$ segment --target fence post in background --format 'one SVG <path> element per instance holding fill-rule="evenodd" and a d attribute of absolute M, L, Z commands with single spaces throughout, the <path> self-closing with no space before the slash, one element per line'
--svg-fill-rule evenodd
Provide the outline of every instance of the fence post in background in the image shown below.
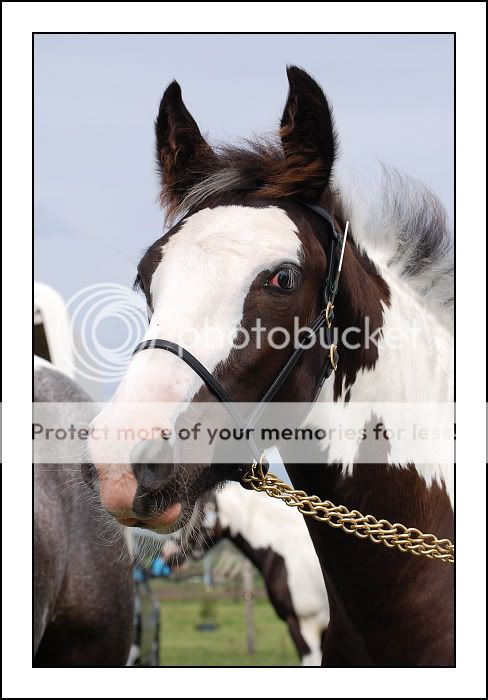
<path fill-rule="evenodd" d="M 207 590 L 211 589 L 213 585 L 212 568 L 211 556 L 208 555 L 203 558 L 203 581 L 204 585 Z"/>
<path fill-rule="evenodd" d="M 253 571 L 251 562 L 246 558 L 243 563 L 242 571 L 245 609 L 246 638 L 247 650 L 248 654 L 255 654 L 255 632 L 254 611 L 253 588 Z"/>

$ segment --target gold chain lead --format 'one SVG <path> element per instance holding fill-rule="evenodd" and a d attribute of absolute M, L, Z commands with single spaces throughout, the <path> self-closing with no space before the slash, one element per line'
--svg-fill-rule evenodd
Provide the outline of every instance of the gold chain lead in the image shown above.
<path fill-rule="evenodd" d="M 384 519 L 377 519 L 371 515 L 363 516 L 358 510 L 350 510 L 342 505 L 336 506 L 329 501 L 321 501 L 317 495 L 309 496 L 303 491 L 294 489 L 273 474 L 269 473 L 259 464 L 252 464 L 243 479 L 247 486 L 258 492 L 265 492 L 268 496 L 282 500 L 289 506 L 297 508 L 302 514 L 363 539 L 368 539 L 374 543 L 379 544 L 418 556 L 425 556 L 432 559 L 437 559 L 447 563 L 454 563 L 454 544 L 448 539 L 438 539 L 434 534 L 425 534 L 414 528 L 408 528 L 398 523 L 392 523 Z"/>

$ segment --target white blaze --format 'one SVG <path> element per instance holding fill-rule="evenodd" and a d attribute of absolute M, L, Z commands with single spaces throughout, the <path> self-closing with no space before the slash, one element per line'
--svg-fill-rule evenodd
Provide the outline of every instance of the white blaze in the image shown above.
<path fill-rule="evenodd" d="M 211 372 L 229 357 L 243 314 L 244 304 L 251 285 L 259 273 L 265 270 L 272 271 L 283 262 L 298 263 L 300 244 L 295 225 L 283 210 L 276 207 L 256 208 L 232 205 L 202 210 L 191 216 L 162 248 L 162 260 L 152 276 L 151 291 L 154 312 L 143 340 L 162 338 L 179 344 L 193 354 Z M 192 398 L 203 382 L 181 359 L 161 350 L 147 350 L 135 356 L 116 396 L 116 400 L 175 401 Z"/>
<path fill-rule="evenodd" d="M 211 372 L 229 357 L 242 320 L 245 301 L 251 286 L 258 274 L 266 270 L 274 271 L 283 262 L 298 263 L 301 247 L 295 224 L 282 209 L 275 207 L 256 208 L 232 205 L 201 210 L 188 218 L 177 233 L 161 246 L 161 261 L 152 276 L 151 293 L 154 312 L 143 340 L 159 338 L 179 344 L 191 353 Z M 149 349 L 134 356 L 126 374 L 111 402 L 95 420 L 103 425 L 120 425 L 120 421 L 127 423 L 127 418 L 120 415 L 124 410 L 121 404 L 134 406 L 135 412 L 131 411 L 130 425 L 137 429 L 144 427 L 145 412 L 140 409 L 140 403 L 168 403 L 167 409 L 158 410 L 158 428 L 171 431 L 177 416 L 174 406 L 190 400 L 202 385 L 202 380 L 179 358 L 163 350 Z M 131 451 L 130 443 L 124 449 Z"/>

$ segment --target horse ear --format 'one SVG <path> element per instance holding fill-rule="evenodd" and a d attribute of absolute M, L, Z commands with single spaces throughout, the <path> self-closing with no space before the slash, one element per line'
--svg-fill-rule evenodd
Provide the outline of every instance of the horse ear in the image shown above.
<path fill-rule="evenodd" d="M 335 132 L 332 113 L 324 93 L 315 80 L 303 70 L 295 66 L 288 66 L 287 71 L 289 86 L 289 92 L 280 125 L 280 132 L 285 158 L 294 173 L 294 179 L 298 180 L 302 172 L 303 198 L 319 201 L 329 182 L 337 150 L 337 138 Z"/>
<path fill-rule="evenodd" d="M 171 215 L 171 209 L 177 207 L 181 202 L 192 186 L 203 179 L 210 163 L 215 157 L 213 151 L 203 137 L 195 121 L 187 109 L 182 99 L 181 88 L 177 82 L 173 81 L 166 90 L 161 101 L 157 118 L 155 123 L 156 141 L 156 158 L 162 181 L 161 204 L 167 206 Z"/>

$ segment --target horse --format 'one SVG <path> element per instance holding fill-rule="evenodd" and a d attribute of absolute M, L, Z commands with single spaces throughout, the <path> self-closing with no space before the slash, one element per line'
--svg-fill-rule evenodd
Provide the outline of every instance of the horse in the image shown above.
<path fill-rule="evenodd" d="M 295 510 L 289 509 L 261 494 L 254 494 L 234 482 L 210 495 L 204 506 L 201 529 L 195 534 L 192 545 L 181 548 L 177 540 L 167 540 L 163 543 L 162 552 L 164 559 L 170 563 L 182 560 L 181 551 L 187 549 L 187 556 L 197 560 L 202 558 L 206 552 L 224 538 L 230 540 L 254 565 L 262 575 L 269 599 L 279 617 L 287 624 L 290 635 L 303 666 L 320 666 L 322 641 L 329 621 L 328 601 L 321 569 L 302 516 Z"/>
<path fill-rule="evenodd" d="M 134 596 L 126 540 L 117 525 L 118 536 L 107 536 L 108 524 L 92 491 L 82 479 L 80 469 L 75 460 L 71 463 L 34 464 L 34 528 L 33 532 L 34 562 L 33 589 L 33 663 L 35 667 L 125 666 L 132 641 Z M 89 398 L 79 386 L 47 361 L 35 357 L 34 370 L 34 399 L 38 402 L 60 402 L 64 408 L 60 414 L 59 427 L 69 425 L 71 420 L 78 421 L 76 404 L 90 402 Z M 73 410 L 66 409 L 72 402 Z M 93 404 L 92 415 L 97 412 Z"/>
<path fill-rule="evenodd" d="M 150 450 L 142 440 L 117 459 L 89 439 L 94 478 L 99 478 L 101 504 L 120 522 L 164 531 L 179 529 L 196 499 L 225 481 L 243 481 L 242 464 L 218 458 L 211 449 L 185 464 L 171 439 L 181 414 L 196 422 L 202 405 L 220 400 L 236 416 L 232 403 L 289 403 L 295 425 L 327 430 L 341 415 L 343 424 L 357 435 L 386 427 L 381 405 L 451 401 L 453 392 L 453 241 L 445 211 L 434 195 L 424 186 L 387 170 L 378 199 L 370 205 L 348 192 L 334 175 L 339 142 L 329 101 L 319 84 L 300 67 L 287 67 L 289 90 L 277 138 L 255 139 L 240 146 L 211 147 L 183 102 L 180 85 L 174 80 L 164 93 L 156 120 L 156 157 L 162 178 L 161 203 L 166 208 L 168 231 L 150 245 L 138 264 L 136 285 L 147 298 L 148 328 L 110 404 L 93 421 L 92 430 L 102 425 L 114 429 L 133 419 L 128 404 L 161 401 Z M 351 537 L 317 518 L 305 517 L 321 565 L 330 605 L 330 621 L 324 643 L 322 663 L 327 666 L 451 666 L 454 662 L 453 566 L 424 556 L 413 557 L 390 542 L 387 548 L 375 536 Z M 412 457 L 389 437 L 373 453 L 360 437 L 353 451 L 337 432 L 321 436 L 304 455 L 282 452 L 283 463 L 306 511 L 325 498 L 369 526 L 372 515 L 384 519 L 383 534 L 394 538 L 402 526 L 453 539 L 453 462 L 443 454 L 428 461 Z M 308 328 L 306 348 L 299 355 L 293 343 L 278 345 L 254 333 L 258 320 L 266 329 L 278 327 L 292 336 L 295 321 Z M 311 343 L 318 328 L 336 331 L 337 343 Z M 303 403 L 313 406 L 307 416 L 292 407 Z M 249 462 L 260 464 L 255 447 L 249 449 Z M 355 344 L 345 341 L 349 329 L 354 329 Z M 415 551 L 426 537 L 409 542 Z M 403 342 L 390 341 L 395 332 Z"/>

